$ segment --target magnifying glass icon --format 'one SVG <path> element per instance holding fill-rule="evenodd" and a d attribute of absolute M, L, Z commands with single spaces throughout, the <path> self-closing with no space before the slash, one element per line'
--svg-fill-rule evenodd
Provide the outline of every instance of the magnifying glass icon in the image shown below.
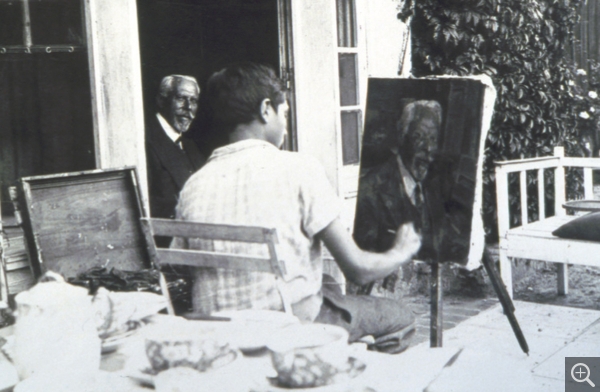
<path fill-rule="evenodd" d="M 574 381 L 579 383 L 586 382 L 593 387 L 595 387 L 595 385 L 589 378 L 591 374 L 589 367 L 583 363 L 577 363 L 572 367 L 571 371 L 571 375 Z"/>

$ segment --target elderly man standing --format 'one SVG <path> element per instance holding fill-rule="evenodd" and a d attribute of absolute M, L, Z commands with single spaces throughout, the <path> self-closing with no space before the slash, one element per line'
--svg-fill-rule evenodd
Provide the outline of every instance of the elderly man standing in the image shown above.
<path fill-rule="evenodd" d="M 407 347 L 407 338 L 414 330 L 414 317 L 411 311 L 397 302 L 389 299 L 363 296 L 346 296 L 323 285 L 322 276 L 321 242 L 327 246 L 347 278 L 360 283 L 366 283 L 387 275 L 409 260 L 420 246 L 420 241 L 411 224 L 398 227 L 393 247 L 383 254 L 360 251 L 340 221 L 341 202 L 330 184 L 320 163 L 308 155 L 280 150 L 286 133 L 288 107 L 285 88 L 271 68 L 251 63 L 242 63 L 222 70 L 211 77 L 208 83 L 207 92 L 218 128 L 228 133 L 230 144 L 215 150 L 204 167 L 192 176 L 182 190 L 177 210 L 178 219 L 233 225 L 257 225 L 276 228 L 279 240 L 277 255 L 286 265 L 283 288 L 291 304 L 293 313 L 302 320 L 340 325 L 349 331 L 351 341 L 369 335 L 376 338 L 372 348 L 389 352 L 399 352 Z M 209 314 L 214 311 L 252 308 L 281 310 L 283 304 L 273 274 L 201 268 L 196 271 L 193 292 L 193 310 Z M 186 242 L 178 238 L 172 246 L 200 248 L 207 246 L 223 251 L 227 244 Z"/>
<path fill-rule="evenodd" d="M 435 260 L 436 251 L 439 247 L 437 235 L 444 213 L 439 180 L 431 168 L 437 153 L 439 136 L 442 119 L 442 109 L 437 101 L 418 100 L 405 106 L 394 133 L 396 144 L 391 148 L 392 152 L 389 159 L 381 165 L 365 170 L 360 179 L 354 230 L 354 240 L 363 249 L 382 253 L 394 245 L 396 227 L 407 222 L 413 222 L 422 235 L 423 245 L 417 257 L 422 260 Z M 384 287 L 393 291 L 397 276 L 394 272 L 384 283 Z M 372 284 L 358 291 L 365 293 L 371 290 Z"/>
<path fill-rule="evenodd" d="M 200 89 L 196 79 L 190 76 L 176 75 L 163 77 L 156 100 L 158 111 L 146 124 L 146 145 L 150 206 L 150 215 L 154 217 L 173 218 L 179 194 L 188 178 L 204 164 L 205 158 L 201 153 L 193 140 L 185 136 L 197 112 Z"/>

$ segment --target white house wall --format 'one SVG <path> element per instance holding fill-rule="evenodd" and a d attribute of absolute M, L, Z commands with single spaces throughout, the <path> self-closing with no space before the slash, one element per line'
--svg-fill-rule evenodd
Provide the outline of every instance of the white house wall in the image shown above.
<path fill-rule="evenodd" d="M 338 145 L 338 126 L 336 118 L 338 74 L 335 50 L 336 41 L 335 8 L 335 1 L 327 0 L 292 0 L 292 15 L 294 58 L 294 80 L 296 101 L 298 151 L 316 156 L 325 167 L 329 178 L 335 188 L 339 188 L 338 170 L 341 164 L 341 150 Z"/>
<path fill-rule="evenodd" d="M 97 168 L 106 168 L 128 166 L 137 166 L 139 185 L 145 205 L 147 206 L 147 184 L 144 136 L 143 106 L 136 1 L 127 1 L 85 0 L 86 24 L 90 73 Z"/>
<path fill-rule="evenodd" d="M 370 77 L 387 78 L 399 77 L 399 70 L 404 75 L 408 75 L 410 71 L 410 45 L 408 31 L 408 26 L 396 17 L 404 1 L 398 0 L 372 0 L 366 3 L 367 9 L 366 23 L 367 25 L 366 33 L 367 39 L 367 66 Z"/>

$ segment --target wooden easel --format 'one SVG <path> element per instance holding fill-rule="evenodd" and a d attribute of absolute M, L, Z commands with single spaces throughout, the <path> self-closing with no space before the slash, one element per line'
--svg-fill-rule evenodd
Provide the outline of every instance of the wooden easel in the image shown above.
<path fill-rule="evenodd" d="M 525 338 L 514 314 L 515 310 L 514 305 L 495 267 L 488 250 L 485 248 L 482 257 L 482 263 L 489 277 L 507 318 L 522 350 L 528 355 L 529 348 Z M 430 344 L 431 347 L 442 347 L 443 337 L 443 313 L 442 282 L 441 263 L 435 261 L 431 266 L 431 282 L 430 286 L 431 296 Z"/>
<path fill-rule="evenodd" d="M 431 305 L 430 330 L 430 347 L 442 347 L 443 337 L 443 296 L 441 263 L 436 261 L 431 264 L 431 278 L 430 283 Z"/>

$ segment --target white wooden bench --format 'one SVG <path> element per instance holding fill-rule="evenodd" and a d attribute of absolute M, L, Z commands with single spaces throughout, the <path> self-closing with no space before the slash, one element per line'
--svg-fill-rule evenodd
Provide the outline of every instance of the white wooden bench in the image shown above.
<path fill-rule="evenodd" d="M 552 232 L 563 224 L 578 216 L 567 215 L 563 205 L 566 201 L 565 194 L 565 167 L 583 168 L 584 182 L 584 199 L 589 200 L 594 199 L 593 188 L 593 169 L 600 169 L 600 158 L 565 157 L 563 147 L 555 147 L 554 156 L 496 162 L 496 188 L 499 236 L 499 255 L 501 276 L 509 294 L 513 296 L 511 263 L 510 258 L 518 258 L 558 263 L 558 293 L 564 295 L 568 294 L 568 273 L 567 264 L 576 264 L 594 266 L 600 266 L 600 243 L 582 240 L 565 239 L 554 236 Z M 509 181 L 507 176 L 511 173 L 519 173 L 521 216 L 522 225 L 510 228 L 509 200 Z M 527 200 L 527 171 L 537 171 L 539 221 L 531 222 L 528 217 Z M 555 216 L 545 217 L 544 170 L 554 170 L 554 205 Z"/>

